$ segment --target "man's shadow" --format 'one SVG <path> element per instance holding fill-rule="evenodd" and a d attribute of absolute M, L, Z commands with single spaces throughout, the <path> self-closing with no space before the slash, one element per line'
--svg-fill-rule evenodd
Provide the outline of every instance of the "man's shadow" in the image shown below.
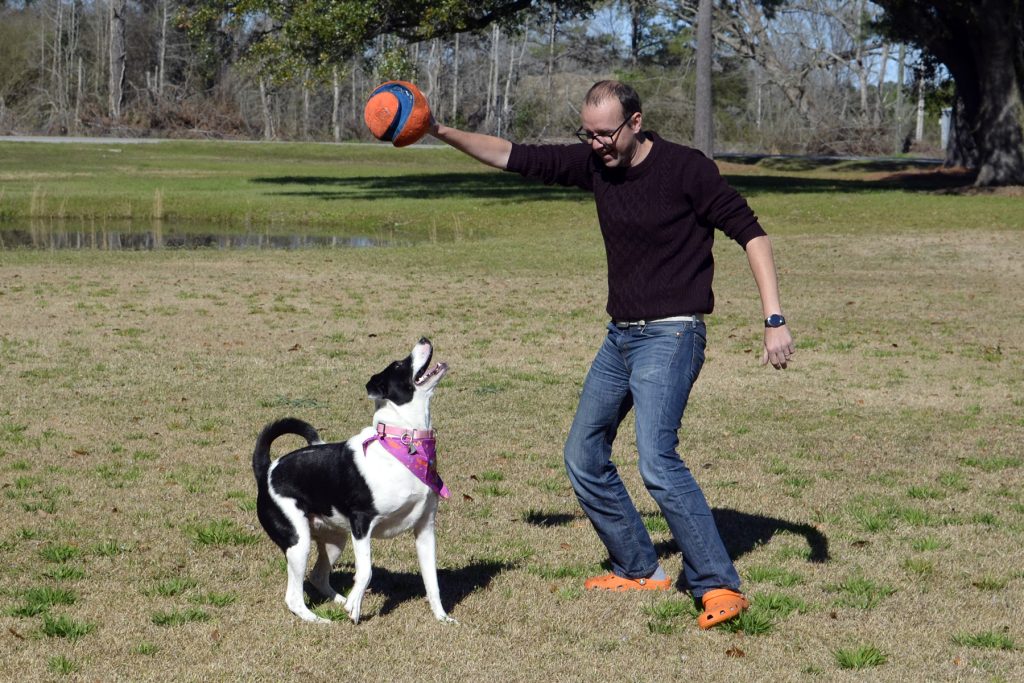
<path fill-rule="evenodd" d="M 515 567 L 514 563 L 489 561 L 479 561 L 457 569 L 438 569 L 438 579 L 442 603 L 446 611 L 450 611 L 474 592 L 487 588 L 500 573 Z M 363 621 L 392 612 L 405 602 L 418 599 L 423 600 L 426 609 L 426 597 L 422 577 L 419 572 L 396 572 L 374 566 L 369 590 L 385 596 L 385 603 L 375 614 L 363 614 Z M 353 584 L 354 566 L 349 565 L 331 574 L 330 583 L 340 594 L 347 595 Z M 312 608 L 326 604 L 324 599 L 310 583 L 306 581 L 304 588 L 311 597 Z"/>
<path fill-rule="evenodd" d="M 777 533 L 786 532 L 803 537 L 808 547 L 807 561 L 813 563 L 827 563 L 830 559 L 828 538 L 811 524 L 797 523 L 775 518 L 749 514 L 726 508 L 712 510 L 715 521 L 730 557 L 734 560 L 748 553 L 767 542 Z M 670 541 L 671 552 L 675 552 L 675 543 Z"/>
<path fill-rule="evenodd" d="M 735 560 L 771 540 L 774 535 L 781 532 L 787 532 L 804 538 L 808 548 L 807 562 L 826 564 L 830 559 L 828 538 L 812 525 L 747 513 L 725 508 L 713 510 L 716 524 L 730 558 Z M 576 514 L 532 512 L 525 518 L 528 524 L 545 527 L 566 526 L 580 517 Z M 655 544 L 658 554 L 663 557 L 679 552 L 674 539 Z"/>
<path fill-rule="evenodd" d="M 803 537 L 808 547 L 807 561 L 814 563 L 827 563 L 830 559 L 828 538 L 812 525 L 722 508 L 713 511 L 716 523 L 730 557 L 735 560 L 771 540 L 776 533 L 785 532 Z M 439 569 L 438 574 L 442 602 L 446 610 L 450 611 L 473 593 L 486 588 L 503 572 L 518 567 L 514 562 L 478 561 L 456 569 Z M 387 615 L 409 600 L 426 600 L 421 574 L 417 572 L 397 572 L 374 566 L 371 584 L 372 590 L 385 596 L 385 602 L 376 614 L 364 615 L 364 619 Z M 553 513 L 533 511 L 524 518 L 527 524 L 542 527 L 564 527 L 581 518 L 581 514 Z M 354 566 L 348 565 L 331 574 L 331 584 L 339 593 L 346 594 L 351 589 Z M 662 558 L 679 552 L 674 540 L 666 540 L 656 544 L 657 553 Z M 324 605 L 324 600 L 312 585 L 307 582 L 304 589 L 313 597 L 313 607 Z"/>

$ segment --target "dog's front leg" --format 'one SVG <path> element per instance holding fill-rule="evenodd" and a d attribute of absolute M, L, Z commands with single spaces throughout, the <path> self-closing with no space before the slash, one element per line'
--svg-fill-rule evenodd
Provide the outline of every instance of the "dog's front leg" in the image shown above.
<path fill-rule="evenodd" d="M 371 538 L 368 531 L 363 538 L 357 538 L 353 535 L 353 548 L 355 563 L 355 571 L 354 584 L 345 602 L 345 609 L 354 623 L 359 624 L 362 598 L 372 576 L 371 551 L 370 544 Z"/>
<path fill-rule="evenodd" d="M 415 528 L 416 547 L 418 560 L 429 604 L 434 615 L 440 621 L 448 623 L 459 623 L 445 613 L 440 597 L 436 565 L 436 545 L 433 515 L 426 515 L 423 521 Z"/>

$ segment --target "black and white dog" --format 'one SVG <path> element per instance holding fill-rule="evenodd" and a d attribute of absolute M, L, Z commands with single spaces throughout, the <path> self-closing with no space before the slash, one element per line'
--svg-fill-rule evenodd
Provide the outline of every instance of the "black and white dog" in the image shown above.
<path fill-rule="evenodd" d="M 437 580 L 435 549 L 435 517 L 439 496 L 448 497 L 448 491 L 437 475 L 429 406 L 434 389 L 449 368 L 444 362 L 428 369 L 434 350 L 429 340 L 423 337 L 405 360 L 395 361 L 365 384 L 369 397 L 375 401 L 373 424 L 344 442 L 325 444 L 311 425 L 295 418 L 286 418 L 267 425 L 258 437 L 253 456 L 253 468 L 257 484 L 257 514 L 269 537 L 285 552 L 288 578 L 285 601 L 291 612 L 310 622 L 329 622 L 310 611 L 304 603 L 303 580 L 313 542 L 318 546 L 318 556 L 310 577 L 311 584 L 329 600 L 343 604 L 352 621 L 359 623 L 362 599 L 371 577 L 370 537 L 389 538 L 411 529 L 415 533 L 417 555 L 429 605 L 438 621 L 453 622 L 442 607 Z M 354 585 L 346 599 L 334 591 L 329 582 L 330 571 L 342 552 L 348 536 L 352 537 L 355 561 Z M 270 445 L 277 437 L 292 433 L 304 437 L 310 444 L 270 462 Z"/>

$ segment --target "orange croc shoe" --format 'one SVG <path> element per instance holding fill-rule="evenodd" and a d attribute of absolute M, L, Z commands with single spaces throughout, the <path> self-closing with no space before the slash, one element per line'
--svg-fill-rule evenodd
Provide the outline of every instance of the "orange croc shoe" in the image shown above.
<path fill-rule="evenodd" d="M 585 582 L 584 587 L 588 590 L 605 590 L 619 592 L 634 590 L 652 590 L 661 591 L 670 589 L 672 582 L 670 578 L 658 580 L 647 578 L 631 579 L 618 576 L 613 573 L 589 578 Z"/>
<path fill-rule="evenodd" d="M 702 603 L 705 611 L 697 618 L 700 629 L 708 629 L 714 626 L 739 616 L 741 612 L 747 609 L 750 603 L 741 593 L 728 589 L 715 589 L 709 591 L 702 596 Z"/>

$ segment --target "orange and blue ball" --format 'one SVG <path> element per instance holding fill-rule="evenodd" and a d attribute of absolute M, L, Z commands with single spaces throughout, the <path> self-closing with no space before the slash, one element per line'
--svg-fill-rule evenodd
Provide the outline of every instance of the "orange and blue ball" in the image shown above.
<path fill-rule="evenodd" d="M 420 90 L 414 84 L 404 81 L 389 81 L 378 86 L 370 95 L 364 109 L 364 121 L 371 132 L 377 139 L 390 142 L 398 148 L 415 143 L 429 131 L 431 115 L 429 105 Z"/>

